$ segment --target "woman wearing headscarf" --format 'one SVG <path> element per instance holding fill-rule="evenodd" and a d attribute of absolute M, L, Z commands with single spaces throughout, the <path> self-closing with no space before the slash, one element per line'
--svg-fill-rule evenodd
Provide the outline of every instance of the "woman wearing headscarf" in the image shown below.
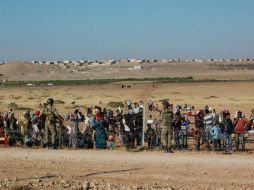
<path fill-rule="evenodd" d="M 74 112 L 74 114 L 71 114 L 70 119 L 72 121 L 71 132 L 69 142 L 69 147 L 72 148 L 77 148 L 78 146 L 78 132 L 79 128 L 78 130 L 79 123 L 81 119 L 81 116 L 79 112 L 79 109 L 76 109 Z"/>
<path fill-rule="evenodd" d="M 98 108 L 98 110 L 96 114 L 96 120 L 95 125 L 96 133 L 95 142 L 96 148 L 103 149 L 105 149 L 107 146 L 106 140 L 107 136 L 106 131 L 106 127 L 107 125 L 102 114 L 101 109 L 102 108 Z"/>

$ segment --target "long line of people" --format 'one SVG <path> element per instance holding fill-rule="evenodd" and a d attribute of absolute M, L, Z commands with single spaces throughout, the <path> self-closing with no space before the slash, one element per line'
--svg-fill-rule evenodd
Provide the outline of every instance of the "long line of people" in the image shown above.
<path fill-rule="evenodd" d="M 114 113 L 112 109 L 108 109 L 97 106 L 90 106 L 87 110 L 86 117 L 79 109 L 75 109 L 73 113 L 67 113 L 64 117 L 60 117 L 53 105 L 54 103 L 53 99 L 49 99 L 43 110 L 32 113 L 28 110 L 22 113 L 18 120 L 11 109 L 8 113 L 0 114 L 0 137 L 5 136 L 5 144 L 11 145 L 18 144 L 30 147 L 34 145 L 41 145 L 42 147 L 55 148 L 67 147 L 74 148 L 92 148 L 94 147 L 103 149 L 109 147 L 114 148 L 117 138 L 125 147 L 130 148 L 141 145 L 143 120 L 142 122 L 142 106 L 139 106 L 136 102 L 132 108 L 132 103 L 129 99 L 126 111 L 127 112 L 123 113 L 123 108 L 119 107 Z"/>
<path fill-rule="evenodd" d="M 143 134 L 143 110 L 144 106 L 137 103 L 132 104 L 131 100 L 125 101 L 125 106 L 119 108 L 114 111 L 111 109 L 102 108 L 98 106 L 89 106 L 84 115 L 79 109 L 75 109 L 73 113 L 68 113 L 62 118 L 57 115 L 57 111 L 51 107 L 54 105 L 51 99 L 48 103 L 49 107 L 44 104 L 44 110 L 32 113 L 28 110 L 22 113 L 19 119 L 16 119 L 12 110 L 0 115 L 0 135 L 7 137 L 4 142 L 10 145 L 19 144 L 30 147 L 34 145 L 45 147 L 60 148 L 64 147 L 77 148 L 97 148 L 101 149 L 110 148 L 112 149 L 120 143 L 127 148 L 133 148 L 141 145 Z M 235 138 L 235 146 L 238 151 L 240 147 L 245 150 L 245 136 L 246 131 L 253 129 L 254 109 L 251 113 L 250 120 L 247 120 L 242 113 L 238 111 L 232 122 L 229 111 L 225 110 L 218 114 L 216 114 L 215 110 L 207 106 L 203 109 L 198 110 L 195 115 L 194 128 L 190 128 L 189 114 L 194 107 L 187 106 L 176 106 L 174 114 L 170 126 L 170 141 L 173 141 L 172 148 L 180 150 L 190 148 L 189 143 L 192 136 L 195 140 L 195 148 L 198 152 L 204 144 L 204 149 L 224 150 L 228 152 L 233 150 L 233 143 L 232 139 Z M 149 108 L 150 116 L 147 121 L 147 126 L 144 133 L 144 137 L 149 148 L 158 148 L 163 149 L 163 144 L 161 122 L 162 118 L 153 118 L 152 113 L 155 111 L 162 115 L 163 111 L 158 109 L 154 110 Z M 173 105 L 168 103 L 169 109 L 173 109 Z M 148 106 L 152 105 L 152 101 L 148 101 Z M 185 108 L 188 114 L 182 112 Z"/>

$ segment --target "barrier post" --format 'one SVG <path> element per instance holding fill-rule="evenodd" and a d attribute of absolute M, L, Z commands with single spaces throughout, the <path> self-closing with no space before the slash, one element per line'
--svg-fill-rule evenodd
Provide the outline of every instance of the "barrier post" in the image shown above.
<path fill-rule="evenodd" d="M 145 103 L 143 106 L 143 121 L 142 134 L 142 147 L 144 147 L 144 137 L 145 123 L 146 123 L 145 120 Z"/>

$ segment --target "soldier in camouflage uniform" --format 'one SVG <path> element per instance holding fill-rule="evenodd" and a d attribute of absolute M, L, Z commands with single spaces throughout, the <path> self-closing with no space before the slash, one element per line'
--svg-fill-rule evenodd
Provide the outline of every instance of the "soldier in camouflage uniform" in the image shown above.
<path fill-rule="evenodd" d="M 173 119 L 173 112 L 169 107 L 169 103 L 166 101 L 164 101 L 162 102 L 163 106 L 163 110 L 161 114 L 161 125 L 162 133 L 161 131 L 162 139 L 162 147 L 161 145 L 162 151 L 166 152 L 173 153 L 173 152 L 171 148 L 171 141 L 173 137 L 173 127 L 172 123 Z"/>
<path fill-rule="evenodd" d="M 55 149 L 56 147 L 56 127 L 57 119 L 63 121 L 63 119 L 58 113 L 56 109 L 53 105 L 54 105 L 54 100 L 51 98 L 50 97 L 47 101 L 47 106 L 43 109 L 42 114 L 44 114 L 46 117 L 45 126 L 44 143 L 44 147 L 48 146 L 49 148 L 49 130 L 51 134 L 51 138 L 52 148 Z"/>

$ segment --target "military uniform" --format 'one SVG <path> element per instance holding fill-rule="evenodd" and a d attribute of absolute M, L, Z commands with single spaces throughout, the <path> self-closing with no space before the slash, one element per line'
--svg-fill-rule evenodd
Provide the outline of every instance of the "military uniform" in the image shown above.
<path fill-rule="evenodd" d="M 58 115 L 59 115 L 55 107 L 50 105 L 47 105 L 47 107 L 45 107 L 42 113 L 46 115 L 45 128 L 44 141 L 45 145 L 49 145 L 49 130 L 51 134 L 51 142 L 53 146 L 56 146 L 55 142 L 56 140 L 56 120 Z"/>
<path fill-rule="evenodd" d="M 173 119 L 173 111 L 170 109 L 166 109 L 162 111 L 162 117 L 161 128 L 162 132 L 161 130 L 162 140 L 162 146 L 165 148 L 171 148 L 171 143 L 173 135 L 173 127 L 172 123 Z"/>

